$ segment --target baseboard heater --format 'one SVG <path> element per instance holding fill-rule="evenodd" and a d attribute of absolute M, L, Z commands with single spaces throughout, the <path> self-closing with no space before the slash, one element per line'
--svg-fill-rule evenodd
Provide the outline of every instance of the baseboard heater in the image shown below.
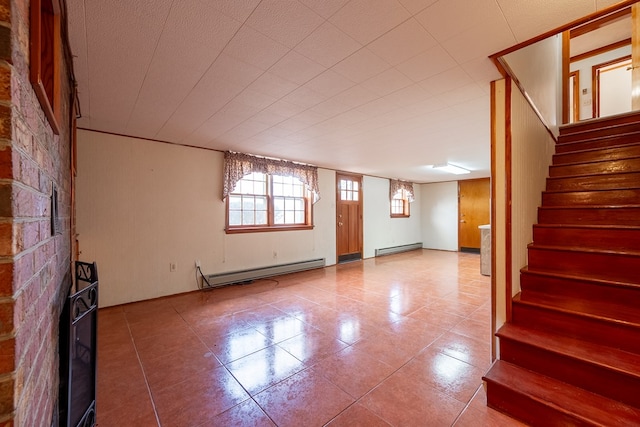
<path fill-rule="evenodd" d="M 208 288 L 213 288 L 237 283 L 241 283 L 259 279 L 308 270 L 325 267 L 325 258 L 304 261 L 270 266 L 252 269 L 208 275 L 205 276 L 208 282 L 208 286 L 205 281 L 204 286 Z"/>
<path fill-rule="evenodd" d="M 375 257 L 394 254 L 404 252 L 415 250 L 424 248 L 422 243 L 414 243 L 412 244 L 403 245 L 391 247 L 378 249 L 375 250 Z"/>

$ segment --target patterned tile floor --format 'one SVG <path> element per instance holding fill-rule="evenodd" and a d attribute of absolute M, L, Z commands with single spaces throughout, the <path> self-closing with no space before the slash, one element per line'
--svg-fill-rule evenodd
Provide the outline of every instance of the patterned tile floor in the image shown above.
<path fill-rule="evenodd" d="M 425 250 L 419 250 L 255 282 L 103 309 L 99 310 L 97 422 L 99 426 L 368 426 L 512 426 L 521 424 L 487 407 L 481 377 L 490 365 L 490 278 L 479 275 L 479 255 Z"/>

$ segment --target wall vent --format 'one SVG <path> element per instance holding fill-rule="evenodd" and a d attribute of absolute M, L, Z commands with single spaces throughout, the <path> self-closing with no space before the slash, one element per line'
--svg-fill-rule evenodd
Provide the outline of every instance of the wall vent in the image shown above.
<path fill-rule="evenodd" d="M 423 243 L 419 242 L 421 243 L 416 243 L 410 244 L 391 247 L 378 249 L 375 250 L 375 256 L 377 257 L 381 256 L 394 254 L 403 252 L 415 250 L 423 248 Z"/>
<path fill-rule="evenodd" d="M 271 266 L 245 270 L 224 273 L 205 275 L 209 285 L 205 282 L 204 285 L 207 288 L 213 288 L 236 283 L 240 283 L 259 279 L 308 270 L 325 267 L 325 258 L 311 260 Z"/>

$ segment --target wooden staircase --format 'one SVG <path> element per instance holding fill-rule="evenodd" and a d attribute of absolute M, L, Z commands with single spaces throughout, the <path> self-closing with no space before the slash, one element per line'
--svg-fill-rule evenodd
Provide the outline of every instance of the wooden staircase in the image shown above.
<path fill-rule="evenodd" d="M 634 113 L 569 125 L 561 130 L 538 216 L 539 223 L 533 227 L 533 242 L 528 247 L 528 266 L 521 270 L 521 292 L 513 298 L 512 319 L 496 333 L 500 342 L 500 357 L 485 376 L 488 405 L 532 425 L 572 425 L 621 426 L 640 425 L 640 114 Z"/>

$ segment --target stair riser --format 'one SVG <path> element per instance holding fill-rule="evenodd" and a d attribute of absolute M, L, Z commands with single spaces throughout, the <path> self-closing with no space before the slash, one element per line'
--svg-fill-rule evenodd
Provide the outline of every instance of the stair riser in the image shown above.
<path fill-rule="evenodd" d="M 566 274 L 597 278 L 628 283 L 640 283 L 640 257 L 631 255 L 602 253 L 580 252 L 572 252 L 559 250 L 541 249 L 530 247 L 528 251 L 528 262 L 530 268 L 537 270 L 551 271 Z"/>
<path fill-rule="evenodd" d="M 542 224 L 564 224 L 569 225 L 573 224 L 602 225 L 629 225 L 640 226 L 640 208 L 629 208 L 607 209 L 583 207 L 585 208 L 563 209 L 564 208 L 549 209 L 539 208 L 538 213 L 538 222 Z"/>
<path fill-rule="evenodd" d="M 631 158 L 640 156 L 640 145 L 635 144 L 624 147 L 619 147 L 602 149 L 579 152 L 556 154 L 553 157 L 553 164 L 556 165 L 587 162 L 611 160 L 618 160 Z"/>
<path fill-rule="evenodd" d="M 636 289 L 617 286 L 608 286 L 604 284 L 595 282 L 582 281 L 575 279 L 570 279 L 558 278 L 533 274 L 523 271 L 521 275 L 520 285 L 524 295 L 528 291 L 553 294 L 553 295 L 575 297 L 578 299 L 589 299 L 612 303 L 625 304 L 631 307 L 636 307 L 640 306 L 640 291 Z"/>
<path fill-rule="evenodd" d="M 610 136 L 593 139 L 583 140 L 574 140 L 574 142 L 558 142 L 556 145 L 556 154 L 594 149 L 616 147 L 621 145 L 632 144 L 640 142 L 640 132 L 628 134 L 615 136 Z"/>
<path fill-rule="evenodd" d="M 640 388 L 640 379 L 585 361 L 552 352 L 543 348 L 533 346 L 500 337 L 500 359 L 513 364 L 584 389 L 589 390 L 609 398 L 634 406 L 640 406 L 640 396 L 637 392 Z"/>
<path fill-rule="evenodd" d="M 546 187 L 547 191 L 574 191 L 597 190 L 601 190 L 625 188 L 635 188 L 640 187 L 640 172 L 635 172 L 631 173 L 596 175 L 585 177 L 551 178 L 548 178 Z"/>
<path fill-rule="evenodd" d="M 583 191 L 554 193 L 546 192 L 542 193 L 542 206 L 568 206 L 621 205 L 625 205 L 640 204 L 640 189 L 620 189 L 616 190 Z"/>
<path fill-rule="evenodd" d="M 533 240 L 535 244 L 554 246 L 570 246 L 586 248 L 594 248 L 608 250 L 627 250 L 640 251 L 640 229 L 589 229 L 566 226 L 567 227 L 556 227 L 550 228 L 533 226 Z"/>
<path fill-rule="evenodd" d="M 583 175 L 602 174 L 626 172 L 636 172 L 640 171 L 640 158 L 635 158 L 631 159 L 606 161 L 599 161 L 595 162 L 569 165 L 552 165 L 549 169 L 549 176 L 552 177 L 578 176 Z"/>
<path fill-rule="evenodd" d="M 515 390 L 492 381 L 486 381 L 487 405 L 491 408 L 507 414 L 513 418 L 520 420 L 528 425 L 533 426 L 565 427 L 568 426 L 589 426 L 591 425 L 556 409 Z"/>
<path fill-rule="evenodd" d="M 542 307 L 529 305 L 515 300 L 513 306 L 512 319 L 515 324 L 526 326 L 542 330 L 550 330 L 563 335 L 580 339 L 594 341 L 606 346 L 612 346 L 627 351 L 640 353 L 640 330 L 627 325 L 611 322 L 605 319 L 598 319 L 581 316 L 571 313 L 567 313 Z"/>

